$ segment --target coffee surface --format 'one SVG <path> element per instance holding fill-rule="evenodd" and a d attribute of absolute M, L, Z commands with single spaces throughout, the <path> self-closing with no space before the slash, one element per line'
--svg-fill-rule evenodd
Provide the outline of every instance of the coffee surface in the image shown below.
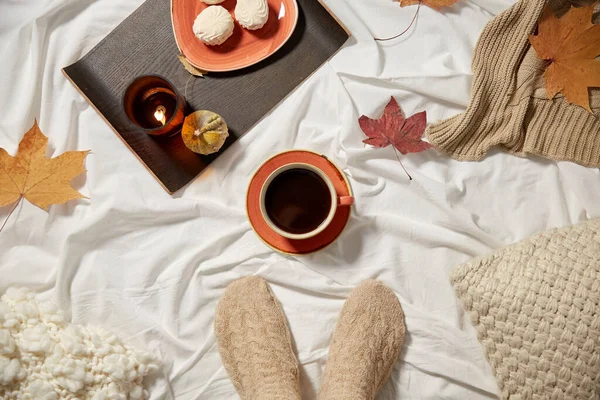
<path fill-rule="evenodd" d="M 308 233 L 316 229 L 327 217 L 330 211 L 332 202 L 330 191 L 324 180 L 316 173 L 307 169 L 295 168 L 283 172 L 274 178 L 267 189 L 265 197 L 265 208 L 270 219 L 277 227 L 289 233 L 298 234 Z"/>

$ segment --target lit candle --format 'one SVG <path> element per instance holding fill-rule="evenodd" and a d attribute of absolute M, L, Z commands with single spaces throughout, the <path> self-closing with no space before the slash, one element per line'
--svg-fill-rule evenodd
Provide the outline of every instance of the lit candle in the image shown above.
<path fill-rule="evenodd" d="M 166 108 L 162 105 L 161 105 L 157 107 L 155 112 L 154 115 L 155 119 L 160 122 L 163 127 L 166 123 L 166 118 L 165 114 L 166 112 Z"/>
<path fill-rule="evenodd" d="M 154 75 L 139 76 L 130 84 L 125 93 L 123 100 L 123 104 L 126 114 L 133 123 L 142 128 L 145 133 L 152 135 L 163 135 L 176 132 L 181 128 L 184 119 L 185 99 L 180 95 L 169 81 L 162 77 Z"/>

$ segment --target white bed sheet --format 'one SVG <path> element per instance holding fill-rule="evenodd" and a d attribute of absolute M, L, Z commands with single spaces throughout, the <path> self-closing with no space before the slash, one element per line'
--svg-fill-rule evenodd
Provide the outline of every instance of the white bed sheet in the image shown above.
<path fill-rule="evenodd" d="M 380 279 L 396 291 L 406 314 L 407 335 L 401 357 L 380 399 L 493 399 L 498 390 L 474 330 L 462 312 L 447 278 L 453 266 L 545 229 L 600 216 L 600 171 L 568 163 L 556 163 L 538 158 L 522 159 L 495 151 L 480 163 L 460 163 L 431 150 L 402 158 L 415 180 L 409 183 L 391 149 L 366 148 L 357 120 L 362 113 L 376 118 L 393 94 L 408 115 L 427 109 L 429 122 L 455 115 L 468 104 L 471 79 L 470 64 L 476 39 L 488 20 L 511 4 L 501 0 L 463 0 L 441 13 L 422 7 L 415 27 L 401 39 L 377 43 L 371 38 L 393 35 L 408 25 L 416 7 L 402 9 L 390 0 L 326 0 L 327 4 L 354 35 L 340 52 L 185 189 L 169 196 L 64 77 L 59 69 L 79 59 L 139 5 L 142 1 L 98 0 L 2 0 L 0 6 L 0 146 L 14 154 L 21 137 L 36 117 L 50 140 L 49 156 L 69 150 L 92 150 L 86 162 L 88 173 L 74 182 L 91 198 L 51 207 L 48 213 L 28 203 L 20 205 L 0 235 L 0 293 L 10 286 L 28 286 L 41 292 L 40 297 L 56 300 L 70 314 L 74 323 L 101 325 L 130 343 L 151 350 L 164 359 L 164 374 L 152 384 L 152 399 L 228 399 L 237 397 L 219 359 L 212 328 L 215 305 L 227 284 L 240 277 L 257 273 L 270 282 L 287 315 L 302 368 L 302 385 L 305 399 L 315 398 L 327 355 L 329 339 L 344 300 L 355 285 L 366 278 Z M 306 257 L 283 256 L 270 250 L 255 235 L 246 219 L 244 193 L 252 172 L 269 156 L 290 148 L 309 148 L 326 154 L 346 171 L 358 200 L 350 222 L 338 241 L 326 250 Z M 8 215 L 9 207 L 0 208 L 0 222 Z"/>

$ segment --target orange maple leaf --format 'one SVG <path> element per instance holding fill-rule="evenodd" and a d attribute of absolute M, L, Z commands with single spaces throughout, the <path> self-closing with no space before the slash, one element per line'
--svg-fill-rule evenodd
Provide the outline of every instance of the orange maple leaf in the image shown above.
<path fill-rule="evenodd" d="M 36 121 L 30 130 L 25 134 L 18 147 L 17 155 L 13 157 L 0 147 L 0 207 L 8 205 L 23 198 L 46 211 L 51 204 L 60 204 L 73 199 L 86 198 L 70 186 L 70 181 L 76 176 L 85 171 L 83 162 L 89 151 L 74 151 L 66 152 L 55 158 L 49 158 L 45 156 L 48 139 L 41 131 Z"/>
<path fill-rule="evenodd" d="M 452 5 L 459 0 L 395 0 L 400 2 L 400 6 L 403 7 L 418 4 L 420 3 L 438 11 L 443 7 L 447 7 Z"/>
<path fill-rule="evenodd" d="M 544 74 L 546 91 L 549 99 L 553 98 L 558 92 L 562 93 L 568 102 L 579 105 L 591 112 L 588 88 L 593 87 L 600 87 L 600 61 L 595 59 L 600 53 L 600 25 L 593 25 L 592 20 L 594 4 L 586 7 L 576 8 L 572 7 L 562 18 L 558 19 L 554 14 L 551 8 L 547 7 L 539 21 L 537 35 L 529 35 L 529 40 L 540 58 L 551 62 Z"/>

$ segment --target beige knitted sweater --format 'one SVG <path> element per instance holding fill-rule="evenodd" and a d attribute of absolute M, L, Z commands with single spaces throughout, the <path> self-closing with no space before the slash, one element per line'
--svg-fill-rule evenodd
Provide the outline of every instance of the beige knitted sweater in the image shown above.
<path fill-rule="evenodd" d="M 520 400 L 564 399 L 587 400 L 600 398 L 600 220 L 592 220 L 571 227 L 551 230 L 458 267 L 452 272 L 452 282 L 457 294 L 477 329 L 479 339 L 483 345 L 500 387 L 503 399 Z"/>
<path fill-rule="evenodd" d="M 471 103 L 464 113 L 434 124 L 427 129 L 426 136 L 437 148 L 458 160 L 471 161 L 482 159 L 491 147 L 497 146 L 510 153 L 520 156 L 535 154 L 555 160 L 567 160 L 591 167 L 600 167 L 600 89 L 590 89 L 593 114 L 578 106 L 567 103 L 560 93 L 552 100 L 547 99 L 543 78 L 544 60 L 538 59 L 528 40 L 528 35 L 535 33 L 538 19 L 546 5 L 547 0 L 521 0 L 508 10 L 494 18 L 486 27 L 479 38 L 472 63 L 473 78 Z"/>

